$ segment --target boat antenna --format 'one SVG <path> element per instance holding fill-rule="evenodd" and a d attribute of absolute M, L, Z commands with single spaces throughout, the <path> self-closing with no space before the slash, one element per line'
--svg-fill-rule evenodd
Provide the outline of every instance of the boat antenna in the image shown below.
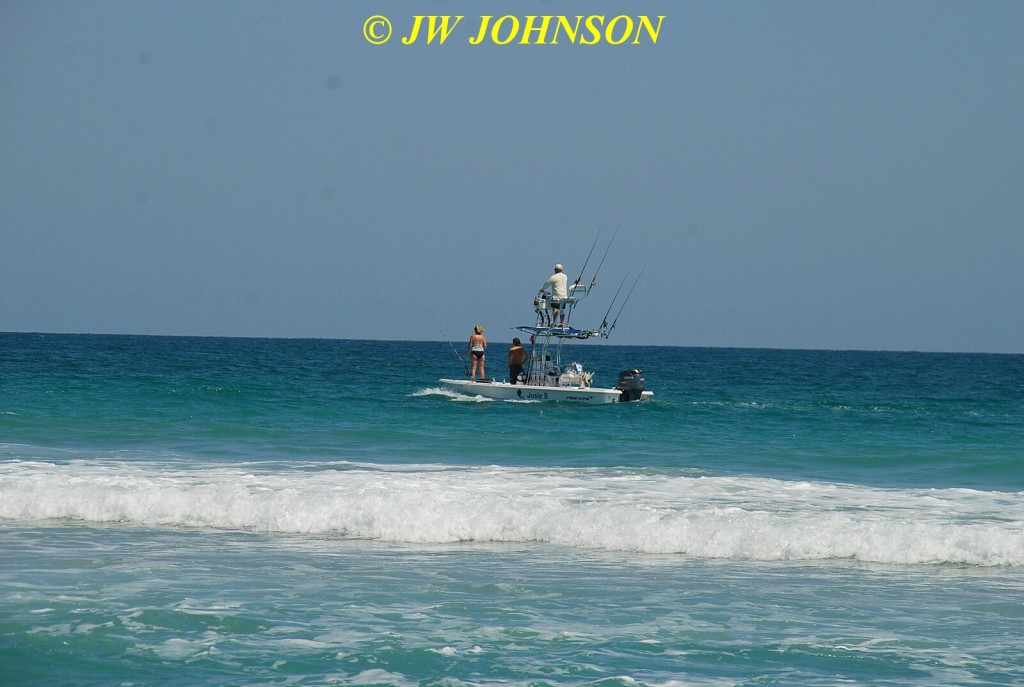
<path fill-rule="evenodd" d="M 582 282 L 583 276 L 588 265 L 591 257 L 599 239 L 601 232 L 600 226 L 597 234 L 583 266 L 577 279 L 574 284 L 578 285 Z"/>
<path fill-rule="evenodd" d="M 596 283 L 597 276 L 600 270 L 603 265 L 612 244 L 618 232 L 620 225 L 617 225 L 614 233 L 609 241 L 608 245 L 605 250 L 604 254 L 600 263 L 599 264 L 592 280 L 589 288 L 593 288 Z"/>
<path fill-rule="evenodd" d="M 615 303 L 622 288 L 625 282 L 629 275 L 628 271 L 619 286 L 614 296 L 604 317 L 600 328 L 603 329 L 608 326 L 607 319 L 610 312 Z"/>
<path fill-rule="evenodd" d="M 646 267 L 644 267 L 638 275 L 617 314 L 615 319 L 609 329 L 609 333 L 615 328 L 619 316 L 622 312 L 632 293 L 636 286 Z"/>
<path fill-rule="evenodd" d="M 470 368 L 454 346 L 451 341 L 447 336 L 443 329 L 439 325 L 439 329 L 441 330 L 442 335 L 451 348 L 453 352 L 459 360 L 463 367 L 465 375 L 469 378 L 470 372 Z"/>

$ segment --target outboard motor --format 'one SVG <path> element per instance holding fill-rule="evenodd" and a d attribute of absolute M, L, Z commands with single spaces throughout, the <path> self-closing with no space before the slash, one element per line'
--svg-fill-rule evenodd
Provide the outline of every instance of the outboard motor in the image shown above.
<path fill-rule="evenodd" d="M 644 388 L 644 378 L 643 373 L 640 369 L 623 370 L 619 374 L 616 389 L 620 390 L 620 402 L 637 401 L 641 399 Z"/>

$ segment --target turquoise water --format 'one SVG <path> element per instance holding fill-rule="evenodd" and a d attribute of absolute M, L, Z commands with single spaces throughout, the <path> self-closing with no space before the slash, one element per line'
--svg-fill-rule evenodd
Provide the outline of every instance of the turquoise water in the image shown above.
<path fill-rule="evenodd" d="M 445 391 L 435 381 L 462 368 L 446 342 L 322 341 L 0 334 L 0 685 L 323 685 L 1014 685 L 1024 678 L 1024 356 L 621 347 L 589 342 L 573 349 L 608 387 L 622 368 L 642 367 L 654 402 L 595 407 L 486 401 Z M 504 373 L 493 355 L 488 372 Z"/>

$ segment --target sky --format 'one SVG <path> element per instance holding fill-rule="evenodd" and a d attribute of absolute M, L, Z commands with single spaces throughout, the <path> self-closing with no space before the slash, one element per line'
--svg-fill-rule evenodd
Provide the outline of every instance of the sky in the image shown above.
<path fill-rule="evenodd" d="M 557 261 L 570 276 L 598 282 L 572 316 L 575 326 L 597 325 L 608 311 L 614 317 L 641 271 L 610 340 L 614 344 L 1024 353 L 1024 2 L 983 0 L 646 0 L 273 0 L 90 0 L 79 2 L 0 0 L 0 331 L 419 340 L 466 339 L 477 322 L 499 343 L 535 320 L 531 301 Z M 663 18 L 656 39 L 584 45 L 563 37 L 554 45 L 505 41 L 513 21 L 473 46 L 483 15 L 524 23 L 529 15 Z M 464 16 L 444 41 L 405 43 L 417 15 Z M 375 45 L 381 25 L 366 27 L 376 14 L 392 22 L 391 40 Z"/>

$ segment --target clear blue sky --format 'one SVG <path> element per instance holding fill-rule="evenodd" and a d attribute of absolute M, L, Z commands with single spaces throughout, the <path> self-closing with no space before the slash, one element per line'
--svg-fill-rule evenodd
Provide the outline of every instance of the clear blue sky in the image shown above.
<path fill-rule="evenodd" d="M 600 228 L 603 241 L 620 227 L 592 298 L 577 310 L 575 324 L 599 323 L 623 275 L 647 268 L 611 341 L 622 344 L 1010 352 L 1024 354 L 1024 1 L 539 1 L 127 1 L 53 2 L 0 0 L 0 331 L 24 331 L 396 339 L 465 339 L 478 321 L 497 342 L 511 338 L 510 326 L 532 322 L 532 297 L 558 261 L 575 278 Z M 666 15 L 656 45 L 469 45 L 480 14 Z M 445 45 L 402 45 L 415 13 L 465 15 Z M 396 33 L 387 45 L 371 45 L 363 38 L 363 22 L 376 13 L 392 19 Z"/>

